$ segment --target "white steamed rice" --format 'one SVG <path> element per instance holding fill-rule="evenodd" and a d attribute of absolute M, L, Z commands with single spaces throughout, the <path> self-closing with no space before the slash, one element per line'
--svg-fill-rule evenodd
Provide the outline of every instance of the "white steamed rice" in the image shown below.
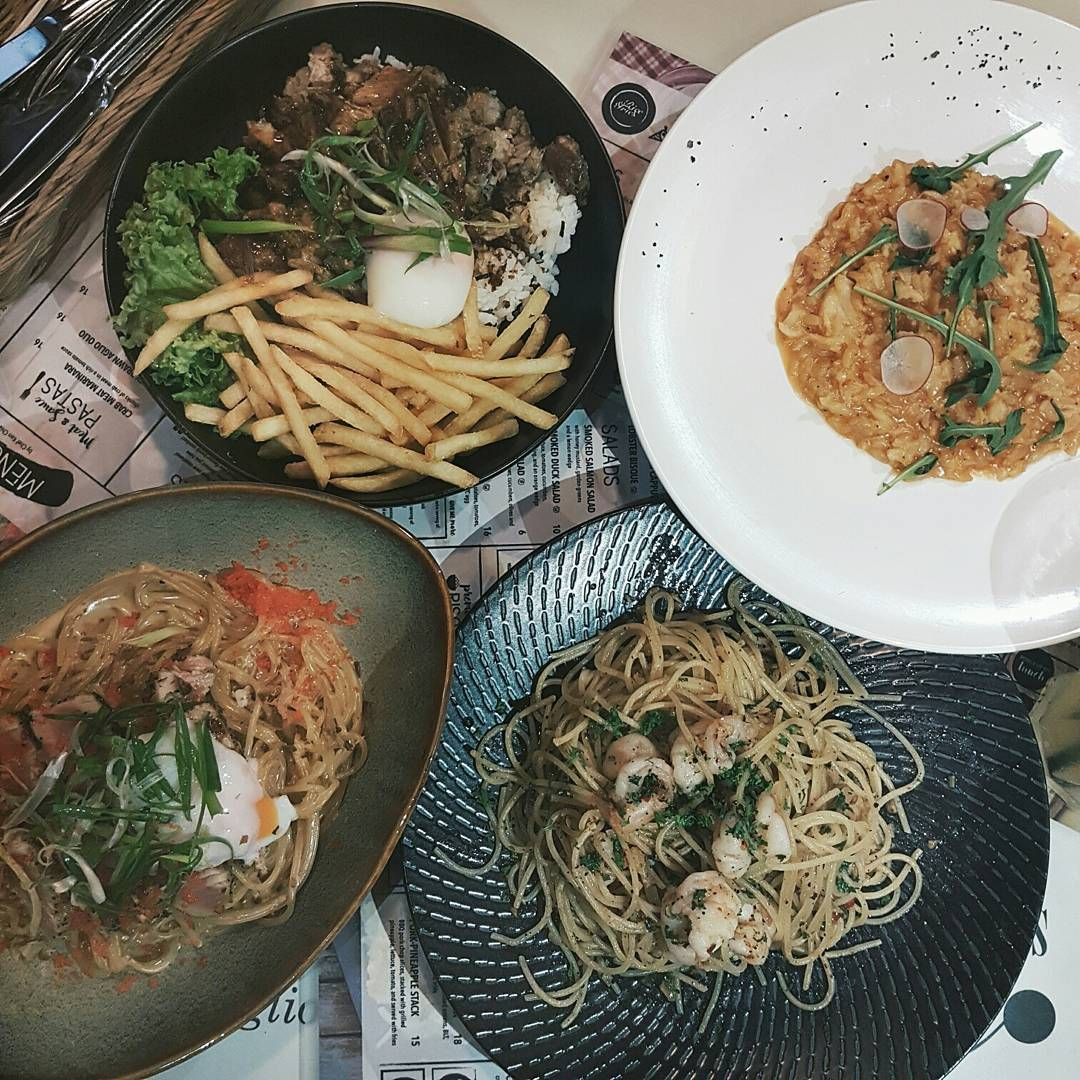
<path fill-rule="evenodd" d="M 512 317 L 536 288 L 541 287 L 554 296 L 558 293 L 557 257 L 569 249 L 581 214 L 576 197 L 562 193 L 553 179 L 545 173 L 532 186 L 528 204 L 529 238 L 530 246 L 528 256 L 504 249 L 490 249 L 477 254 L 477 300 L 481 321 L 489 325 L 496 325 Z"/>

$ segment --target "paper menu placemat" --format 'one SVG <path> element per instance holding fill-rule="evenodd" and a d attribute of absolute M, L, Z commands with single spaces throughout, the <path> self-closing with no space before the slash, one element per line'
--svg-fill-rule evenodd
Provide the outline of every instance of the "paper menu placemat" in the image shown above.
<path fill-rule="evenodd" d="M 275 999 L 257 1016 L 248 1021 L 233 1034 L 195 1057 L 154 1075 L 167 1080 L 215 1080 L 220 1077 L 244 1080 L 319 1080 L 318 969 L 316 963 L 295 983 Z"/>

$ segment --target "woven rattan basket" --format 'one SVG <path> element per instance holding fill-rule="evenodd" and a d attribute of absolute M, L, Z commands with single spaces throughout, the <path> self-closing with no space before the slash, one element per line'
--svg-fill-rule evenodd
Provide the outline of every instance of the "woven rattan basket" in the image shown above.
<path fill-rule="evenodd" d="M 260 20 L 272 6 L 273 0 L 195 0 L 170 36 L 137 76 L 121 88 L 112 104 L 96 118 L 46 182 L 7 238 L 0 241 L 0 305 L 12 300 L 44 270 L 67 239 L 99 201 L 112 180 L 115 166 L 136 115 L 182 67 L 243 28 Z M 42 6 L 32 0 L 6 0 L 0 6 L 0 41 L 7 37 L 31 11 Z"/>

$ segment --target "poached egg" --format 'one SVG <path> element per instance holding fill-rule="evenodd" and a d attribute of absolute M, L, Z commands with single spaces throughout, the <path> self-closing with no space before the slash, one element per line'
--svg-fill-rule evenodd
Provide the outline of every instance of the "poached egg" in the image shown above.
<path fill-rule="evenodd" d="M 236 858 L 250 865 L 261 850 L 284 836 L 298 816 L 288 796 L 268 797 L 259 779 L 255 763 L 213 738 L 213 746 L 221 783 L 221 791 L 216 794 L 223 810 L 218 814 L 205 814 L 199 836 L 214 838 L 203 845 L 202 856 L 197 869 L 212 867 Z M 181 813 L 174 814 L 172 822 L 160 826 L 161 838 L 174 843 L 182 843 L 194 835 L 203 792 L 194 777 L 192 783 L 193 816 L 190 820 Z M 175 788 L 178 781 L 175 756 L 175 726 L 171 725 L 162 733 L 155 751 L 158 766 L 168 783 Z"/>
<path fill-rule="evenodd" d="M 427 328 L 445 325 L 461 314 L 473 279 L 474 255 L 453 252 L 447 257 L 436 255 L 417 263 L 417 252 L 377 248 L 367 255 L 366 270 L 368 303 L 383 314 L 410 325 Z"/>

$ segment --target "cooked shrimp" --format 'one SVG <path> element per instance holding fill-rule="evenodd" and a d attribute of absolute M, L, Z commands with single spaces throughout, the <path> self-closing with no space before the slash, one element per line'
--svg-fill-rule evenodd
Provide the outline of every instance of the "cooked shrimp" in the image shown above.
<path fill-rule="evenodd" d="M 602 761 L 602 772 L 608 780 L 615 780 L 622 768 L 632 761 L 644 758 L 657 758 L 657 748 L 649 738 L 637 733 L 631 733 L 615 740 L 609 747 Z"/>
<path fill-rule="evenodd" d="M 692 739 L 688 739 L 685 733 L 680 731 L 673 740 L 670 753 L 675 782 L 682 792 L 690 793 L 704 783 L 710 782 L 717 773 L 732 766 L 733 759 L 727 748 L 732 717 L 721 717 L 713 720 L 700 721 L 690 727 Z"/>
<path fill-rule="evenodd" d="M 759 903 L 747 900 L 743 902 L 738 914 L 738 925 L 729 946 L 731 953 L 745 959 L 748 964 L 754 965 L 763 963 L 767 958 L 776 929 L 775 923 L 771 915 L 765 907 Z"/>
<path fill-rule="evenodd" d="M 712 843 L 712 854 L 717 869 L 726 877 L 734 879 L 742 876 L 749 867 L 752 859 L 748 844 L 733 832 L 738 820 L 734 814 L 728 814 L 716 827 Z"/>
<path fill-rule="evenodd" d="M 730 885 L 715 871 L 690 873 L 666 898 L 662 908 L 664 920 L 664 934 L 670 954 L 680 963 L 698 965 L 708 963 L 723 944 L 731 940 L 737 930 L 741 901 Z"/>
<path fill-rule="evenodd" d="M 623 809 L 623 819 L 629 827 L 634 828 L 649 823 L 658 812 L 669 805 L 673 796 L 673 780 L 671 766 L 666 761 L 656 756 L 631 760 L 619 770 L 614 783 L 615 799 Z"/>

